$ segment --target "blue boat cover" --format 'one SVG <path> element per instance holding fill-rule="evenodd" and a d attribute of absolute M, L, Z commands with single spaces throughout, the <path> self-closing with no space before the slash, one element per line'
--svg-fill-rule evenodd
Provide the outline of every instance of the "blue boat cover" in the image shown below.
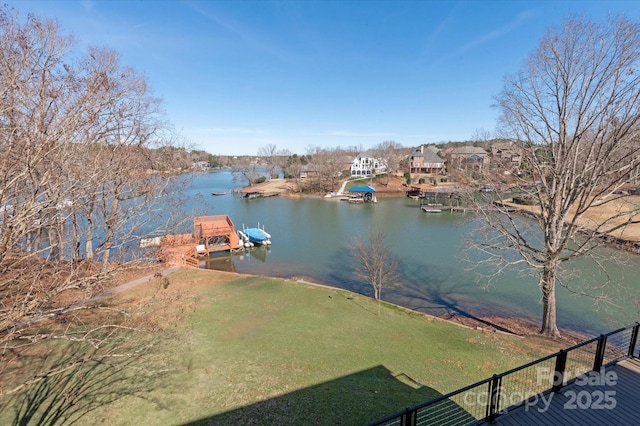
<path fill-rule="evenodd" d="M 267 239 L 268 238 L 265 232 L 262 230 L 258 228 L 249 228 L 244 230 L 247 235 L 252 242 L 261 242 Z"/>
<path fill-rule="evenodd" d="M 349 189 L 349 192 L 353 192 L 368 193 L 376 192 L 374 188 L 368 185 L 366 186 L 359 186 L 353 187 Z"/>

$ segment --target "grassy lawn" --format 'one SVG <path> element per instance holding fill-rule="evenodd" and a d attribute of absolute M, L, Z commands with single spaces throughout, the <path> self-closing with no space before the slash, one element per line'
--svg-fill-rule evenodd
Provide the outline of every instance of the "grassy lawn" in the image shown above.
<path fill-rule="evenodd" d="M 247 277 L 213 271 L 182 269 L 170 276 L 171 284 L 164 290 L 156 279 L 108 301 L 113 307 L 127 307 L 149 331 L 139 341 L 154 341 L 154 346 L 140 364 L 130 363 L 108 374 L 96 367 L 95 374 L 113 378 L 87 387 L 83 400 L 95 401 L 97 397 L 90 392 L 113 396 L 79 419 L 81 424 L 131 424 L 162 425 L 191 423 L 218 424 L 363 424 L 534 359 L 557 349 L 538 339 L 527 339 L 473 330 L 392 307 L 384 307 L 379 317 L 375 301 L 345 291 L 269 278 Z M 0 424 L 12 423 L 15 413 L 11 404 L 3 406 Z M 57 392 L 51 391 L 39 403 L 44 410 L 46 400 Z"/>
<path fill-rule="evenodd" d="M 370 185 L 371 181 L 371 177 L 351 177 L 347 182 L 345 186 L 345 190 L 347 193 L 349 189 L 353 187 Z"/>

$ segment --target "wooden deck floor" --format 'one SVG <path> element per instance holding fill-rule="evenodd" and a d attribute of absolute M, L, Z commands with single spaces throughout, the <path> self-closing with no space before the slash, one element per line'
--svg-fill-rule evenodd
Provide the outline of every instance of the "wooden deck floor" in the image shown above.
<path fill-rule="evenodd" d="M 635 358 L 625 360 L 615 365 L 606 368 L 605 372 L 615 372 L 617 379 L 614 384 L 583 384 L 574 383 L 561 389 L 559 393 L 545 395 L 545 401 L 541 396 L 536 405 L 523 405 L 512 409 L 506 414 L 499 416 L 493 424 L 505 426 L 550 425 L 640 425 L 640 359 Z"/>

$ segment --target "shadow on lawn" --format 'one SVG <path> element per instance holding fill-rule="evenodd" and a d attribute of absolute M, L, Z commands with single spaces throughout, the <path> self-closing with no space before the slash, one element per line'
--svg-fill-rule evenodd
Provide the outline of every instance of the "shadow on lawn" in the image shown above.
<path fill-rule="evenodd" d="M 377 366 L 359 372 L 282 395 L 260 402 L 239 408 L 217 415 L 190 422 L 184 425 L 318 425 L 345 425 L 364 424 L 402 410 L 407 406 L 415 405 L 440 396 L 439 392 L 416 382 L 404 374 L 395 375 L 384 366 Z"/>
<path fill-rule="evenodd" d="M 0 401 L 0 418 L 5 422 L 17 425 L 36 424 L 69 424 L 77 422 L 85 415 L 91 411 L 127 396 L 147 398 L 148 392 L 154 389 L 166 374 L 163 370 L 153 368 L 138 355 L 133 354 L 111 357 L 97 351 L 88 352 L 86 346 L 70 343 L 56 348 L 55 352 L 37 354 L 22 357 L 21 362 L 25 371 L 29 371 L 34 376 L 21 380 L 26 386 Z"/>

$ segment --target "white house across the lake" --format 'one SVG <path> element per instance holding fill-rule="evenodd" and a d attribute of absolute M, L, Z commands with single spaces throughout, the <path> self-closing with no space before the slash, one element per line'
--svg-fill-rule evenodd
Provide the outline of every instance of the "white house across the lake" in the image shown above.
<path fill-rule="evenodd" d="M 384 159 L 376 158 L 374 153 L 371 151 L 367 151 L 360 154 L 352 161 L 350 171 L 351 176 L 364 176 L 369 177 L 387 170 L 386 162 Z"/>

